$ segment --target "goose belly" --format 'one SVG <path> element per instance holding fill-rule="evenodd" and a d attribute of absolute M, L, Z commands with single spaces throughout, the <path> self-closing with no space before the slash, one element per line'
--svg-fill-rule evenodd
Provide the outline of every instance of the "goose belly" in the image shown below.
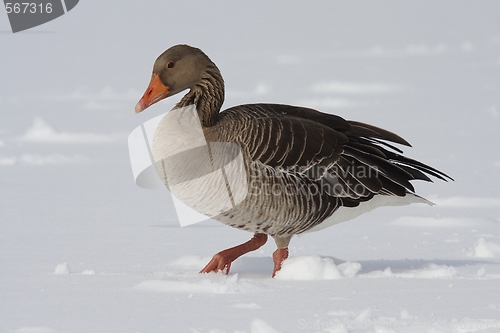
<path fill-rule="evenodd" d="M 223 223 L 240 229 L 272 235 L 287 236 L 301 233 L 320 223 L 339 207 L 339 200 L 317 190 L 311 190 L 309 181 L 291 174 L 284 174 L 256 163 L 250 163 L 247 169 L 248 192 L 244 200 L 233 208 L 213 218 Z"/>
<path fill-rule="evenodd" d="M 361 202 L 357 207 L 340 207 L 328 218 L 318 225 L 308 230 L 312 232 L 321 230 L 342 222 L 348 221 L 357 217 L 367 212 L 369 212 L 379 207 L 388 206 L 401 206 L 416 203 L 424 203 L 430 205 L 435 205 L 426 199 L 411 193 L 407 193 L 405 197 L 381 195 L 376 195 L 370 200 L 365 202 Z"/>

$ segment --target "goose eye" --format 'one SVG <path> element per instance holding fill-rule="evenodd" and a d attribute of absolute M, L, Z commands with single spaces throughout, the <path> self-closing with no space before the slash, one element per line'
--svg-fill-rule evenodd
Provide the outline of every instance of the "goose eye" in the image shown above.
<path fill-rule="evenodd" d="M 169 61 L 166 66 L 168 68 L 173 68 L 174 66 L 174 62 L 173 61 Z"/>

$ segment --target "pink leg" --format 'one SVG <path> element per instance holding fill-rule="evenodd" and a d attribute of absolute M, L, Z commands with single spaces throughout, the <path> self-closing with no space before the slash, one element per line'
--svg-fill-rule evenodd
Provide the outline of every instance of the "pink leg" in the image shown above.
<path fill-rule="evenodd" d="M 222 251 L 213 256 L 211 260 L 199 273 L 205 273 L 222 271 L 226 274 L 228 274 L 230 269 L 231 263 L 243 254 L 256 250 L 265 244 L 268 238 L 266 234 L 255 233 L 252 239 L 242 244 Z"/>
<path fill-rule="evenodd" d="M 288 258 L 288 248 L 278 248 L 273 254 L 274 268 L 272 276 L 274 278 L 277 272 L 281 269 L 283 261 Z"/>

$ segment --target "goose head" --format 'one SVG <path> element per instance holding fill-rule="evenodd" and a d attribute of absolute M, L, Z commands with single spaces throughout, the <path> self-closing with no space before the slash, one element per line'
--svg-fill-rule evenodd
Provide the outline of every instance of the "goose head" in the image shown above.
<path fill-rule="evenodd" d="M 167 97 L 172 96 L 186 89 L 194 90 L 197 84 L 201 82 L 210 68 L 215 66 L 211 60 L 200 49 L 186 45 L 176 45 L 163 52 L 156 60 L 153 67 L 151 80 L 144 94 L 135 107 L 135 112 L 138 113 L 152 105 Z"/>

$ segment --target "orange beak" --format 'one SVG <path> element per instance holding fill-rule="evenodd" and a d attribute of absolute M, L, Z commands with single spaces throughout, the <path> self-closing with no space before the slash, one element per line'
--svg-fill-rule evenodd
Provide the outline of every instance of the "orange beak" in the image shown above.
<path fill-rule="evenodd" d="M 166 86 L 164 86 L 157 74 L 154 74 L 146 91 L 140 100 L 137 104 L 135 108 L 135 113 L 139 113 L 145 109 L 168 96 L 169 92 L 169 88 Z"/>

